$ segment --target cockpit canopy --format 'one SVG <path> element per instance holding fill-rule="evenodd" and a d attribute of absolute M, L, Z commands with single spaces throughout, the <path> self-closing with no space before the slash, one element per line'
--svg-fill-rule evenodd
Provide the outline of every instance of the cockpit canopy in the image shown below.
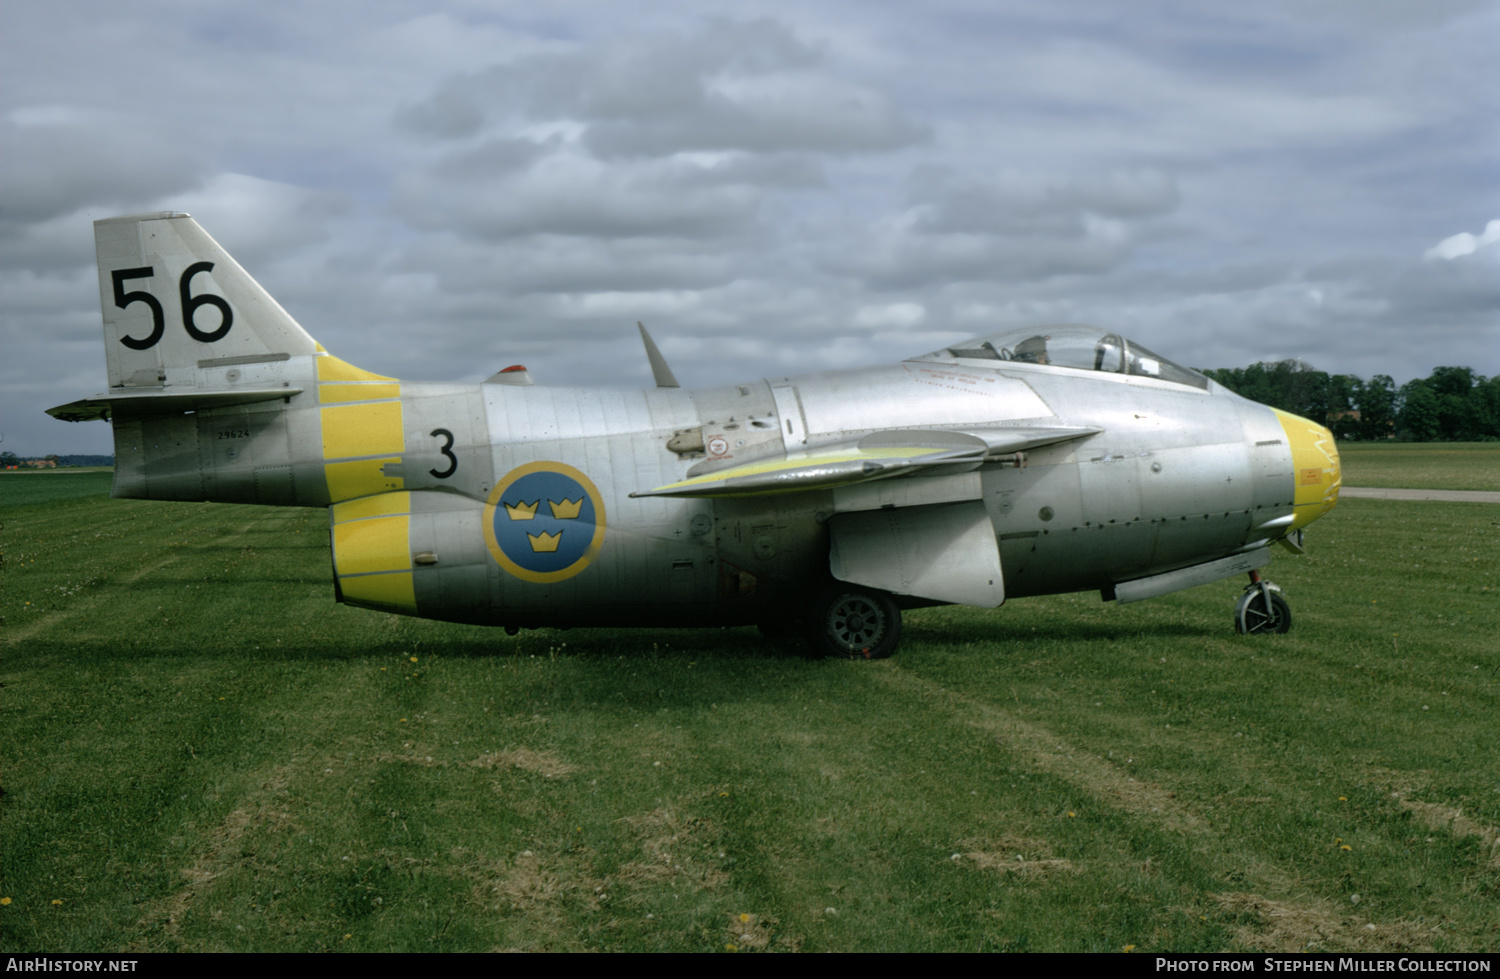
<path fill-rule="evenodd" d="M 1134 342 L 1115 334 L 1084 325 L 1058 325 L 1016 330 L 963 342 L 911 359 L 919 361 L 979 360 L 1037 364 L 1063 368 L 1150 377 L 1207 390 L 1208 380 L 1203 375 L 1178 365 Z"/>

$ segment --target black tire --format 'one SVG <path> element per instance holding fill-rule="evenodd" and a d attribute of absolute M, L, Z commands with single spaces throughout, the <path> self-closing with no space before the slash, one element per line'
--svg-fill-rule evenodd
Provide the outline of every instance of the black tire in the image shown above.
<path fill-rule="evenodd" d="M 1235 627 L 1239 634 L 1278 634 L 1288 632 L 1291 624 L 1291 615 L 1289 605 L 1279 592 L 1273 591 L 1264 592 L 1258 587 L 1252 587 L 1243 594 L 1237 604 L 1235 612 Z"/>
<path fill-rule="evenodd" d="M 838 583 L 825 590 L 814 604 L 810 620 L 812 645 L 826 655 L 844 658 L 882 659 L 892 655 L 898 646 L 901 632 L 901 612 L 889 594 L 852 585 Z"/>

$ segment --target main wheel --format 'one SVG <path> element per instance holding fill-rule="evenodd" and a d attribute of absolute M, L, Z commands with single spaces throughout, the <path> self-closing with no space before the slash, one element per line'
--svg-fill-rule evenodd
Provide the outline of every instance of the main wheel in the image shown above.
<path fill-rule="evenodd" d="M 901 619 L 900 611 L 889 594 L 842 583 L 838 583 L 824 591 L 814 605 L 812 643 L 827 655 L 850 658 L 880 659 L 888 657 L 895 651 L 900 639 Z"/>
<path fill-rule="evenodd" d="M 1256 634 L 1285 633 L 1290 629 L 1291 617 L 1289 605 L 1278 591 L 1263 591 L 1259 586 L 1253 586 L 1244 592 L 1237 604 L 1235 612 L 1235 625 L 1239 634 Z"/>

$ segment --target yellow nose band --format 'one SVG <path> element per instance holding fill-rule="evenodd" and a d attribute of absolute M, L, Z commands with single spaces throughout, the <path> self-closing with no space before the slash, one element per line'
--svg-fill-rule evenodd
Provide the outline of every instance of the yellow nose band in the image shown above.
<path fill-rule="evenodd" d="M 1341 470 L 1338 451 L 1332 433 L 1325 427 L 1302 417 L 1273 408 L 1291 446 L 1294 471 L 1294 520 L 1290 529 L 1299 530 L 1333 509 L 1336 504 L 1341 483 Z"/>

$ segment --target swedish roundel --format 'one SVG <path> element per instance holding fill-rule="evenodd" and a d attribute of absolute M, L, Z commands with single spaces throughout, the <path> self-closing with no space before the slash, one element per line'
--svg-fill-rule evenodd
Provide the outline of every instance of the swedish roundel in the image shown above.
<path fill-rule="evenodd" d="M 542 461 L 526 464 L 511 471 L 491 490 L 485 512 L 486 541 L 493 558 L 510 573 L 525 580 L 542 583 L 558 582 L 581 572 L 593 559 L 603 542 L 606 523 L 602 501 L 595 485 L 580 471 L 562 463 Z"/>

